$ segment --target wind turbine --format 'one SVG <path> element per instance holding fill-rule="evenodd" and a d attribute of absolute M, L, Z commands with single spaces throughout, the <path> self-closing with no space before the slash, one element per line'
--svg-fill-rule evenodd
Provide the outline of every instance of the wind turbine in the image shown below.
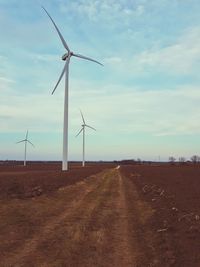
<path fill-rule="evenodd" d="M 68 89 L 69 71 L 69 67 L 70 59 L 72 56 L 83 59 L 91 61 L 103 66 L 101 63 L 91 58 L 78 54 L 73 53 L 69 48 L 67 44 L 54 21 L 51 17 L 50 15 L 44 7 L 42 7 L 52 22 L 59 36 L 64 47 L 67 51 L 62 57 L 62 60 L 66 61 L 63 69 L 57 83 L 56 84 L 52 92 L 52 94 L 54 93 L 64 74 L 65 74 L 65 88 L 64 107 L 64 117 L 63 136 L 63 154 L 62 169 L 63 171 L 68 170 Z"/>
<path fill-rule="evenodd" d="M 83 150 L 82 154 L 83 152 L 82 158 L 83 156 L 82 161 L 82 167 L 86 166 L 85 165 L 85 128 L 87 127 L 91 129 L 96 131 L 96 129 L 90 126 L 85 123 L 85 120 L 81 111 L 80 109 L 80 111 L 81 115 L 83 124 L 82 123 L 82 127 L 81 129 L 76 136 L 76 137 L 80 135 L 81 132 L 83 132 Z"/>
<path fill-rule="evenodd" d="M 26 166 L 26 162 L 27 148 L 27 142 L 33 146 L 34 148 L 34 146 L 28 139 L 28 129 L 24 140 L 22 140 L 16 143 L 19 143 L 24 142 L 25 144 L 24 159 L 24 166 Z"/>

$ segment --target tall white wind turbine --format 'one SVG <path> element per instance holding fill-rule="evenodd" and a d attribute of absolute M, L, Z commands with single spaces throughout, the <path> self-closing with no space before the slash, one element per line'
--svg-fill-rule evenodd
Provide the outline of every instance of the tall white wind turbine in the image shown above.
<path fill-rule="evenodd" d="M 24 154 L 24 166 L 26 166 L 26 162 L 27 152 L 27 143 L 31 144 L 34 148 L 34 146 L 28 139 L 28 129 L 25 137 L 26 138 L 16 143 L 19 143 L 24 142 L 25 143 Z"/>
<path fill-rule="evenodd" d="M 64 47 L 67 51 L 62 57 L 62 60 L 66 61 L 64 67 L 60 76 L 52 92 L 52 94 L 54 93 L 64 74 L 65 74 L 65 89 L 64 108 L 64 118 L 63 137 L 63 154 L 62 169 L 63 171 L 68 170 L 68 86 L 69 68 L 70 58 L 73 56 L 79 58 L 91 61 L 96 63 L 102 65 L 101 63 L 95 60 L 88 57 L 86 57 L 82 55 L 73 53 L 69 48 L 66 42 L 60 32 L 57 26 L 53 20 L 50 15 L 44 7 L 42 7 L 52 22 L 59 36 Z"/>
<path fill-rule="evenodd" d="M 80 135 L 81 132 L 83 132 L 83 149 L 82 154 L 83 152 L 82 157 L 82 165 L 84 168 L 85 164 L 85 128 L 87 127 L 91 129 L 96 131 L 96 129 L 90 126 L 85 123 L 85 120 L 81 111 L 80 111 L 82 119 L 83 125 L 82 123 L 82 127 L 81 129 L 76 136 L 76 137 Z"/>

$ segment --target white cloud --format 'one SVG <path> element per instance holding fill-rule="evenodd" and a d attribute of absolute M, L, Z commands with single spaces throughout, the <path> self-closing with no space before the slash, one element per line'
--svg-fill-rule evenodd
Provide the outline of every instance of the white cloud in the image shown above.
<path fill-rule="evenodd" d="M 200 102 L 200 88 L 192 86 L 176 87 L 163 90 L 153 90 L 145 91 L 140 88 L 116 86 L 110 84 L 103 87 L 97 86 L 95 88 L 88 82 L 81 81 L 77 82 L 73 81 L 73 87 L 70 88 L 70 97 L 69 102 L 70 106 L 70 131 L 75 133 L 81 122 L 80 117 L 79 108 L 81 108 L 89 122 L 100 130 L 102 134 L 115 132 L 119 134 L 148 133 L 154 135 L 162 135 L 195 134 L 200 133 L 200 125 L 197 123 L 200 119 L 200 107 L 198 103 Z M 20 131 L 24 128 L 30 128 L 34 131 L 41 132 L 46 131 L 53 132 L 62 131 L 63 115 L 63 89 L 58 91 L 52 96 L 45 92 L 35 94 L 23 95 L 18 95 L 10 89 L 6 89 L 1 92 L 0 106 L 1 122 L 1 132 L 14 131 Z M 109 129 L 105 129 L 105 125 L 111 126 Z M 9 120 L 5 119 L 8 115 Z"/>
<path fill-rule="evenodd" d="M 109 65 L 113 65 L 114 63 L 114 65 L 122 62 L 122 58 L 115 56 L 116 57 L 112 57 L 104 58 L 104 63 L 108 65 L 109 63 Z"/>
<path fill-rule="evenodd" d="M 181 75 L 195 75 L 199 78 L 200 58 L 200 27 L 194 27 L 184 31 L 175 41 L 168 45 L 162 46 L 155 40 L 154 44 L 148 49 L 139 52 L 135 52 L 133 48 L 132 52 L 129 46 L 128 50 L 122 51 L 119 56 L 115 56 L 113 52 L 108 56 L 104 58 L 104 62 L 110 67 L 115 75 L 126 76 L 149 76 L 154 75 L 158 73 L 162 73 L 165 75 L 170 75 L 174 76 Z"/>
<path fill-rule="evenodd" d="M 119 0 L 120 1 L 110 0 L 97 0 L 93 1 L 89 0 L 80 0 L 75 2 L 69 3 L 64 2 L 66 1 L 62 1 L 60 5 L 61 11 L 66 12 L 70 11 L 74 13 L 78 13 L 80 15 L 87 16 L 88 19 L 92 21 L 101 21 L 102 19 L 102 23 L 113 22 L 117 23 L 118 24 L 127 24 L 128 21 L 132 18 L 130 17 L 143 15 L 145 8 L 143 4 L 144 3 L 135 3 L 135 1 Z M 113 26 L 108 24 L 107 24 L 108 27 Z"/>
<path fill-rule="evenodd" d="M 145 9 L 144 5 L 138 5 L 136 11 L 137 15 L 139 15 L 139 16 L 143 14 L 145 10 Z"/>
<path fill-rule="evenodd" d="M 56 62 L 60 59 L 58 55 L 48 54 L 33 54 L 35 53 L 27 55 L 28 56 L 35 62 L 45 62 L 47 63 Z"/>
<path fill-rule="evenodd" d="M 11 79 L 4 77 L 0 77 L 1 85 L 2 87 L 2 83 L 6 84 L 11 83 L 15 83 L 15 81 Z"/>
<path fill-rule="evenodd" d="M 77 106 L 79 106 L 89 114 L 92 122 L 96 122 L 99 128 L 104 129 L 104 125 L 111 125 L 109 132 L 117 132 L 118 134 L 147 133 L 155 135 L 170 135 L 195 134 L 200 133 L 200 125 L 197 123 L 200 119 L 200 108 L 198 104 L 200 100 L 200 87 L 185 86 L 180 88 L 175 87 L 170 89 L 144 91 L 139 88 L 130 88 L 111 86 L 111 85 L 97 90 L 77 91 L 72 93 L 72 97 Z"/>
<path fill-rule="evenodd" d="M 53 126 L 56 130 L 60 130 L 59 126 L 60 118 L 62 117 L 61 112 L 59 108 L 61 99 L 57 96 L 53 97 L 43 93 L 24 95 L 18 94 L 13 90 L 6 87 L 1 93 L 0 105 L 1 123 L 1 132 L 15 132 L 22 131 L 22 129 L 30 128 L 34 131 L 51 131 Z M 9 120 L 6 118 L 9 117 Z"/>
<path fill-rule="evenodd" d="M 200 39 L 200 28 L 192 28 L 194 29 L 189 29 L 181 36 L 178 39 L 175 43 L 165 47 L 161 48 L 156 47 L 156 49 L 148 50 L 142 52 L 135 57 L 135 62 L 137 62 L 138 66 L 145 68 L 145 69 L 150 68 L 155 68 L 162 71 L 166 71 L 172 74 L 186 74 L 197 71 L 195 69 L 198 64 L 199 67 L 200 53 L 200 45 L 199 47 Z"/>

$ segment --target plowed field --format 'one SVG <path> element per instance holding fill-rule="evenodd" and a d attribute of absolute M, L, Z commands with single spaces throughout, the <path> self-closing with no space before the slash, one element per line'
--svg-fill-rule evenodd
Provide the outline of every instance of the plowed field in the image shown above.
<path fill-rule="evenodd" d="M 170 266 L 193 267 L 200 267 L 199 244 L 200 231 L 199 204 L 200 198 L 198 192 L 200 168 L 191 166 L 121 166 L 120 168 L 115 166 L 98 164 L 82 168 L 75 166 L 67 173 L 62 173 L 57 166 L 49 165 L 48 170 L 37 166 L 25 168 L 19 166 L 14 168 L 4 167 L 0 168 L 0 183 L 1 187 L 0 196 L 0 266 L 25 266 L 59 266 L 101 266 L 164 267 Z"/>

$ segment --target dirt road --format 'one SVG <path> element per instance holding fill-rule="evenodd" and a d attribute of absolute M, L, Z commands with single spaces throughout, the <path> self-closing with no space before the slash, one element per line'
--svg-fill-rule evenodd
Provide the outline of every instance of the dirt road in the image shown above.
<path fill-rule="evenodd" d="M 148 226 L 148 221 L 154 212 L 147 203 L 140 199 L 135 186 L 131 180 L 121 175 L 120 168 L 117 168 L 104 171 L 96 175 L 91 176 L 87 179 L 74 185 L 61 188 L 51 196 L 43 196 L 36 198 L 25 200 L 18 200 L 2 201 L 0 212 L 0 216 L 6 217 L 8 221 L 5 225 L 0 224 L 3 229 L 0 233 L 1 242 L 0 249 L 1 255 L 0 266 L 6 267 L 33 266 L 54 267 L 75 266 L 95 266 L 99 267 L 114 266 L 148 267 L 161 266 L 156 258 L 152 233 Z"/>

